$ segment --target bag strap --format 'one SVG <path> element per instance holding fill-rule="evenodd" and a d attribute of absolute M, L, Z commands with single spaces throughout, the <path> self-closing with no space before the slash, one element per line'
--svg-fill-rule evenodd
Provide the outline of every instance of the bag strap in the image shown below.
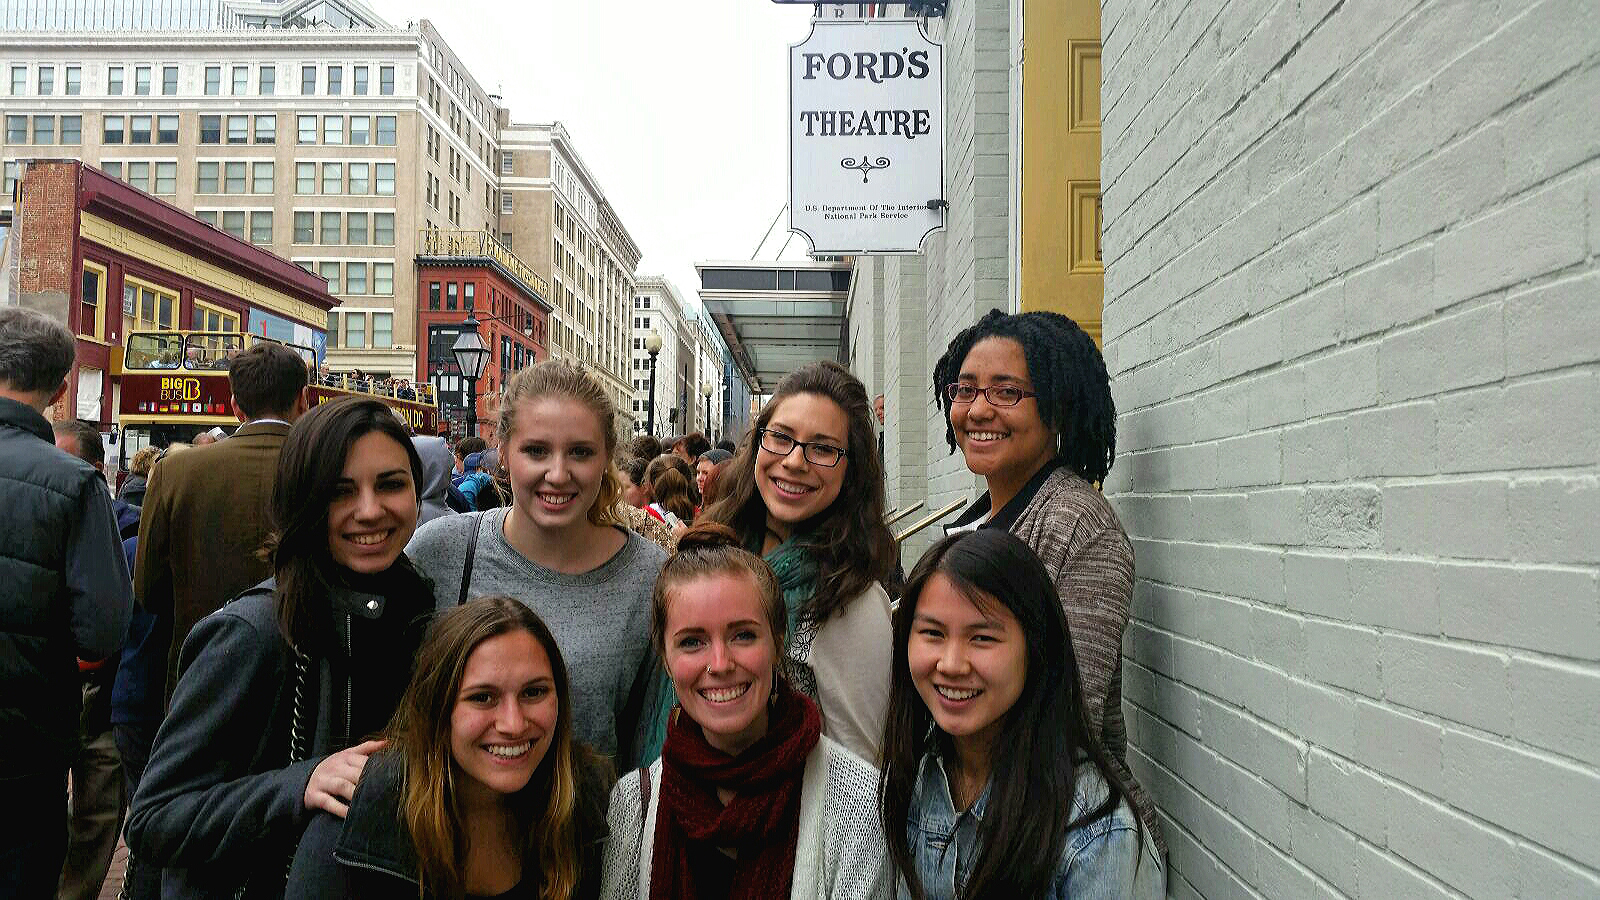
<path fill-rule="evenodd" d="M 640 823 L 640 834 L 641 848 L 646 837 L 644 833 L 645 826 L 649 813 L 649 808 L 652 786 L 649 766 L 643 766 L 638 769 L 639 777 L 641 806 Z"/>
<path fill-rule="evenodd" d="M 473 568 L 476 548 L 484 516 L 480 516 L 471 530 L 467 545 L 463 572 L 458 599 L 458 606 L 465 604 L 468 598 L 468 589 Z"/>

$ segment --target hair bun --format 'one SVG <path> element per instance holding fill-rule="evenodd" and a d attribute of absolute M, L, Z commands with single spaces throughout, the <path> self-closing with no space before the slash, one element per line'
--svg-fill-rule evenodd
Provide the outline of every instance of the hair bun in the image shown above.
<path fill-rule="evenodd" d="M 681 553 L 703 549 L 713 549 L 723 547 L 741 547 L 737 533 L 727 525 L 709 522 L 694 525 L 680 535 L 677 544 L 677 552 Z"/>

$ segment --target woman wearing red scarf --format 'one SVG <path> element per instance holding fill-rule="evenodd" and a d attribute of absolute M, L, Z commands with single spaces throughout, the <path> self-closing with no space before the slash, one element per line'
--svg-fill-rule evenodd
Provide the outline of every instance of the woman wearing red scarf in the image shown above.
<path fill-rule="evenodd" d="M 877 772 L 863 760 L 823 735 L 817 705 L 785 683 L 777 670 L 788 614 L 775 576 L 764 561 L 741 547 L 732 529 L 709 523 L 685 531 L 655 585 L 652 639 L 670 675 L 680 707 L 673 714 L 661 760 L 625 776 L 612 792 L 601 896 L 607 900 L 705 900 L 709 898 L 874 900 L 891 896 L 875 794 Z"/>

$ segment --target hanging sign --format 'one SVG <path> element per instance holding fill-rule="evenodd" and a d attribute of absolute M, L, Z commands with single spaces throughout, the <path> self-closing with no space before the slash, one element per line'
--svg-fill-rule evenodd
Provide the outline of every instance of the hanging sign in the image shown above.
<path fill-rule="evenodd" d="M 944 226 L 943 173 L 944 129 L 942 47 L 927 38 L 915 20 L 815 20 L 808 39 L 790 48 L 791 119 L 790 228 L 808 239 L 814 254 L 918 253 L 927 234 Z"/>

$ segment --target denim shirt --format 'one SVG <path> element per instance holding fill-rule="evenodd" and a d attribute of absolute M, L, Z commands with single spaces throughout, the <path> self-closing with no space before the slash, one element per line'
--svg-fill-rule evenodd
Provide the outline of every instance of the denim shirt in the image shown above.
<path fill-rule="evenodd" d="M 1124 800 L 1108 815 L 1070 830 L 1045 900 L 1155 900 L 1165 895 L 1165 877 L 1161 862 L 1147 836 L 1141 839 L 1131 807 Z M 974 804 L 966 812 L 956 813 L 942 760 L 932 751 L 921 762 L 907 823 L 907 839 L 927 900 L 954 900 L 972 875 L 978 854 L 977 834 L 988 805 L 992 782 L 986 786 Z M 1079 765 L 1071 811 L 1073 819 L 1101 804 L 1109 788 L 1092 762 Z M 910 892 L 902 878 L 896 889 L 899 900 L 909 900 Z"/>

